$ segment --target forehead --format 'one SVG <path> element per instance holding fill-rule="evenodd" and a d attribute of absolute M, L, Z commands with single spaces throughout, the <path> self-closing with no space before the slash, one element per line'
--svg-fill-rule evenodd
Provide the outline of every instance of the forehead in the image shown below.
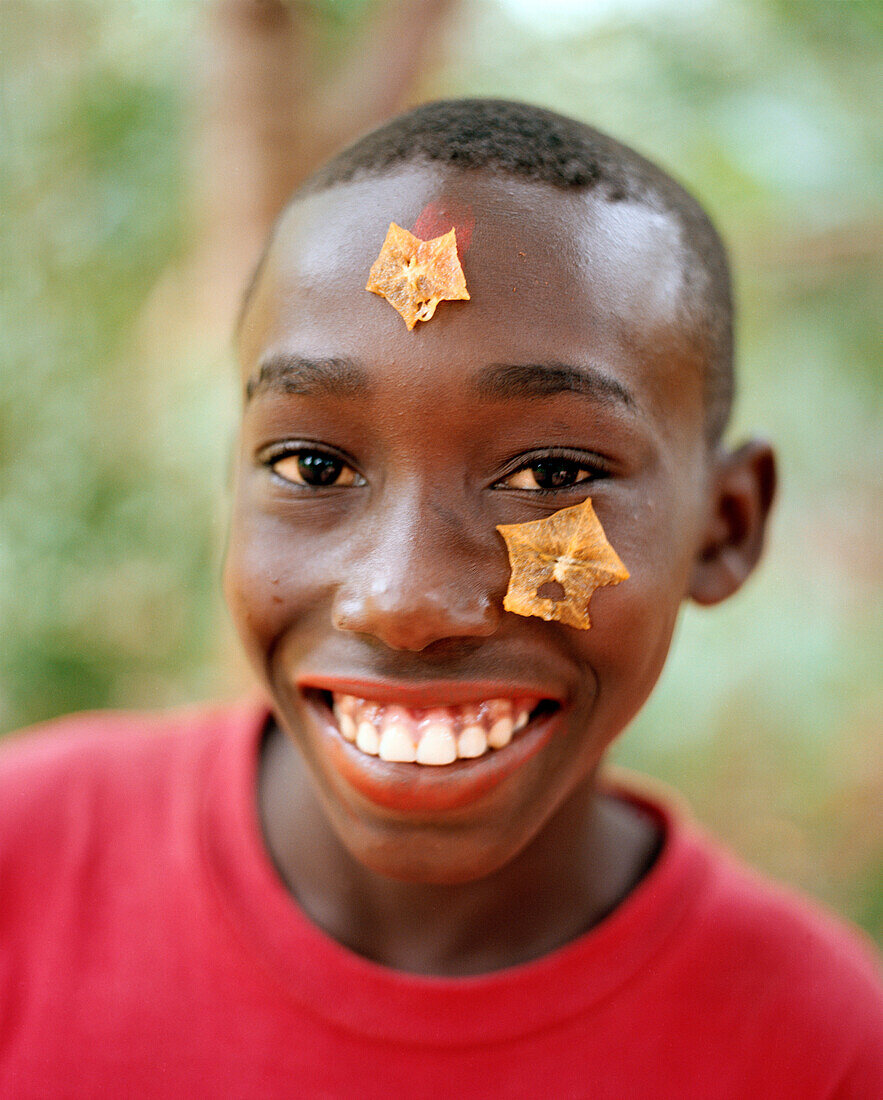
<path fill-rule="evenodd" d="M 680 310 L 687 261 L 679 225 L 670 215 L 643 204 L 607 201 L 589 191 L 562 191 L 548 185 L 480 173 L 412 165 L 385 176 L 346 183 L 296 201 L 281 221 L 242 327 L 240 349 L 244 372 L 250 377 L 266 356 L 282 352 L 308 357 L 346 356 L 368 361 L 377 371 L 403 369 L 430 385 L 447 384 L 457 371 L 471 372 L 489 363 L 553 362 L 601 365 L 651 406 L 673 388 L 681 391 L 679 404 L 695 405 L 701 385 L 700 372 Z M 410 331 L 389 303 L 364 288 L 391 221 L 426 236 L 448 229 L 438 212 L 452 212 L 471 301 L 440 304 L 434 318 Z"/>

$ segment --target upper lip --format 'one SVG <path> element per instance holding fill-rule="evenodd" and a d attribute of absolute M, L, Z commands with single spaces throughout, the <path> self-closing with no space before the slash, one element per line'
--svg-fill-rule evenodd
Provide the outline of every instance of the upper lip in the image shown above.
<path fill-rule="evenodd" d="M 516 683 L 503 681 L 467 680 L 404 681 L 387 679 L 368 679 L 306 673 L 295 678 L 299 690 L 316 690 L 349 695 L 382 703 L 424 708 L 436 706 L 473 704 L 489 699 L 534 697 L 538 699 L 553 699 L 559 703 L 563 701 L 559 693 L 542 686 L 522 682 Z"/>

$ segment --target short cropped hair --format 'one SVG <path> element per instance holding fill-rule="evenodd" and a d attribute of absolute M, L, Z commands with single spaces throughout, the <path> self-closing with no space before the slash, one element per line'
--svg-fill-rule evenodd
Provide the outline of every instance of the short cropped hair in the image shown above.
<path fill-rule="evenodd" d="M 688 258 L 681 295 L 682 315 L 702 348 L 705 361 L 704 382 L 707 438 L 716 444 L 728 423 L 734 393 L 733 304 L 728 260 L 722 240 L 700 204 L 671 177 L 633 150 L 580 121 L 528 104 L 504 100 L 469 98 L 426 103 L 371 131 L 318 169 L 292 197 L 291 201 L 356 179 L 383 175 L 408 162 L 436 163 L 465 171 L 485 169 L 566 190 L 594 190 L 608 202 L 632 201 L 671 215 L 679 226 Z M 266 249 L 244 298 L 243 312 L 261 272 Z"/>

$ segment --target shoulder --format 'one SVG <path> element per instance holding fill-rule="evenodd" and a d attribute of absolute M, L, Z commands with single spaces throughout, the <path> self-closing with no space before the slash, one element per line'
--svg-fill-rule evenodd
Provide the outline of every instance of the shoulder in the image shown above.
<path fill-rule="evenodd" d="M 823 906 L 761 876 L 697 831 L 685 826 L 689 842 L 700 850 L 706 869 L 703 887 L 696 897 L 688 929 L 693 944 L 687 948 L 694 966 L 707 974 L 703 982 L 707 1005 L 722 1001 L 739 1015 L 739 1032 L 758 1049 L 790 1053 L 796 1074 L 815 1066 L 852 1088 L 865 1079 L 883 1087 L 883 989 L 878 958 L 869 937 L 827 911 Z"/>
<path fill-rule="evenodd" d="M 72 1021 L 85 1011 L 102 1020 L 110 989 L 123 1007 L 125 989 L 150 987 L 138 968 L 154 967 L 158 984 L 173 970 L 179 944 L 197 923 L 205 898 L 201 825 L 215 769 L 248 759 L 266 714 L 261 707 L 197 707 L 166 713 L 93 713 L 73 716 L 9 736 L 0 743 L 0 1043 L 2 1064 L 12 1032 L 4 1033 L 3 1020 L 19 1020 L 16 1033 L 26 1048 L 50 1035 L 60 1006 Z"/>
<path fill-rule="evenodd" d="M 176 710 L 151 712 L 99 711 L 72 714 L 8 734 L 0 742 L 0 782 L 7 786 L 18 779 L 38 777 L 48 783 L 62 779 L 66 782 L 81 771 L 91 776 L 99 776 L 104 768 L 132 757 L 144 758 L 171 752 L 182 738 L 211 736 L 236 715 L 236 708 L 216 706 L 195 706 Z"/>
<path fill-rule="evenodd" d="M 748 983 L 754 974 L 768 986 L 780 985 L 793 992 L 800 990 L 812 1004 L 814 992 L 831 993 L 830 980 L 837 974 L 848 988 L 867 987 L 878 999 L 881 995 L 879 962 L 870 937 L 831 913 L 821 904 L 771 880 L 749 866 L 707 834 L 693 819 L 679 797 L 655 782 L 626 773 L 626 782 L 616 784 L 615 791 L 658 821 L 665 839 L 660 856 L 639 891 L 648 886 L 656 904 L 669 904 L 676 895 L 686 896 L 678 941 L 685 951 L 692 945 L 715 964 L 716 970 Z"/>
<path fill-rule="evenodd" d="M 129 810 L 168 798 L 191 782 L 198 769 L 198 760 L 223 738 L 246 728 L 249 714 L 255 714 L 255 707 L 237 706 L 203 706 L 158 713 L 96 712 L 73 715 L 6 736 L 0 743 L 0 853 L 8 856 L 19 838 L 32 849 L 55 832 L 98 822 L 109 813 L 123 815 Z"/>
<path fill-rule="evenodd" d="M 697 901 L 694 920 L 709 950 L 716 951 L 722 965 L 728 966 L 737 974 L 750 967 L 759 973 L 768 987 L 785 989 L 790 999 L 799 993 L 809 1007 L 822 1001 L 829 1012 L 838 987 L 849 996 L 863 990 L 880 1001 L 879 971 L 872 944 L 865 935 L 827 911 L 822 905 L 763 877 L 713 842 L 694 832 L 691 839 L 704 853 L 707 871 L 703 894 Z"/>
<path fill-rule="evenodd" d="M 763 877 L 706 835 L 670 794 L 631 776 L 618 791 L 662 822 L 665 840 L 659 859 L 632 897 L 643 909 L 642 935 L 661 929 L 658 951 L 643 973 L 643 989 L 657 1012 L 660 1042 L 679 1034 L 692 1036 L 694 1054 L 701 1048 L 706 1059 L 733 1070 L 735 1095 L 771 1095 L 770 1083 L 782 1084 L 782 1095 L 829 1096 L 883 1095 L 883 987 L 872 941 L 817 903 Z"/>
<path fill-rule="evenodd" d="M 24 957 L 41 943 L 69 940 L 77 927 L 89 928 L 170 886 L 173 872 L 198 860 L 198 824 L 212 767 L 246 753 L 266 712 L 255 706 L 190 708 L 166 713 L 91 713 L 72 716 L 12 735 L 0 742 L 0 873 L 4 902 L 0 909 L 0 938 Z"/>

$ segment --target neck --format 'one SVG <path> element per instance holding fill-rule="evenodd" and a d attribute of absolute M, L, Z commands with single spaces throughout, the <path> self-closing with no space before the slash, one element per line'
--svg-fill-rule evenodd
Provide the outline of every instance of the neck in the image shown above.
<path fill-rule="evenodd" d="M 468 883 L 444 885 L 397 881 L 375 873 L 350 856 L 329 825 L 298 753 L 275 726 L 264 744 L 258 793 L 263 829 L 268 849 L 287 887 L 310 918 L 338 942 L 377 963 L 415 973 L 455 976 L 488 972 L 539 958 L 593 927 L 627 895 L 652 861 L 658 843 L 653 825 L 629 806 L 596 793 L 591 782 L 576 792 L 518 856 L 492 875 Z"/>

